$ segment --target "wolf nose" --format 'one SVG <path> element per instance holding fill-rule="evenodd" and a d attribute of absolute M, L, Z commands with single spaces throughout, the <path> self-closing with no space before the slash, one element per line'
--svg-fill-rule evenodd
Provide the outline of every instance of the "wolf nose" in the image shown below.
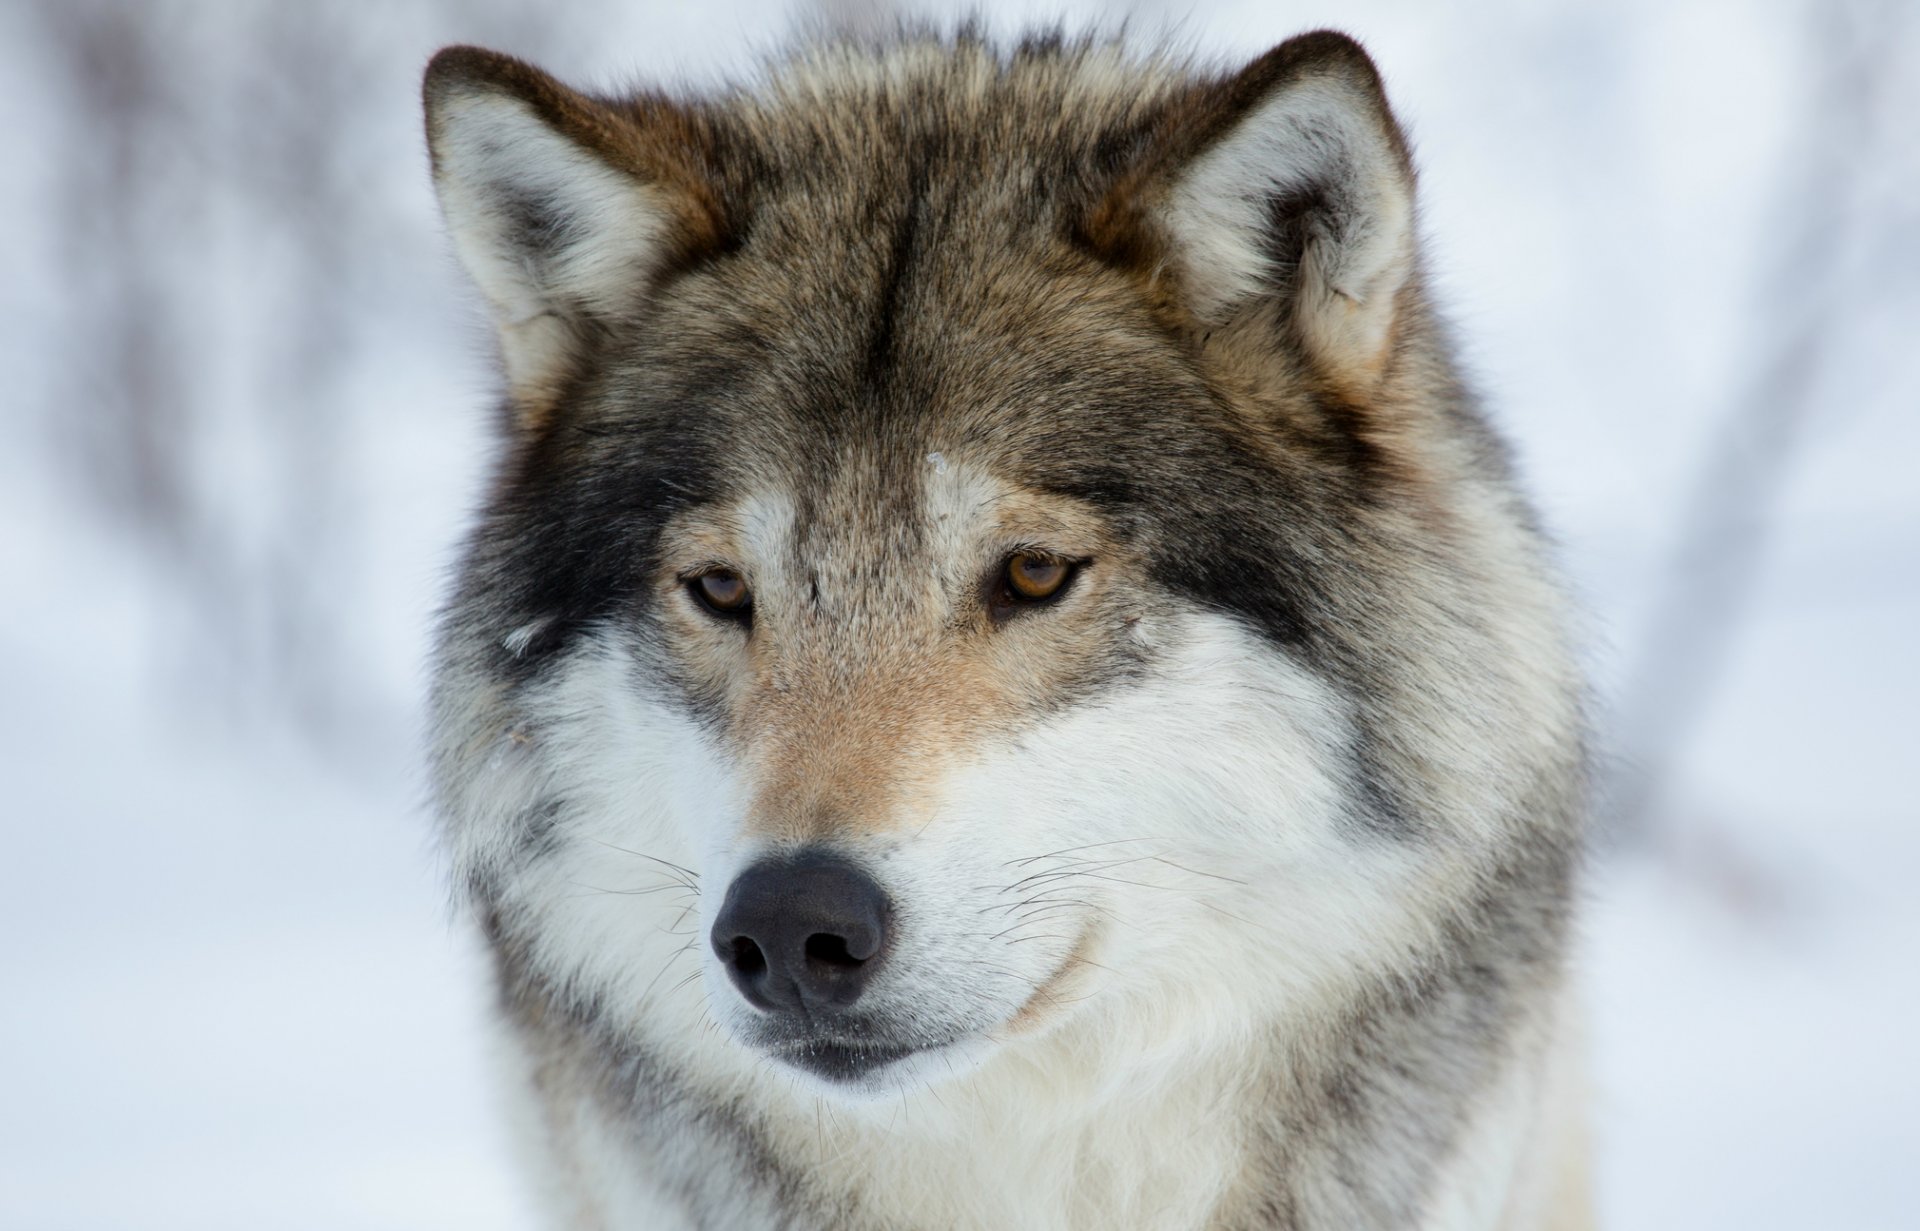
<path fill-rule="evenodd" d="M 771 1012 L 809 1014 L 824 1009 L 847 1007 L 859 998 L 881 960 L 890 908 L 885 894 L 875 881 L 849 863 L 829 855 L 804 852 L 796 858 L 760 862 L 740 874 L 731 885 L 711 933 L 711 945 L 741 994 L 755 1007 Z"/>

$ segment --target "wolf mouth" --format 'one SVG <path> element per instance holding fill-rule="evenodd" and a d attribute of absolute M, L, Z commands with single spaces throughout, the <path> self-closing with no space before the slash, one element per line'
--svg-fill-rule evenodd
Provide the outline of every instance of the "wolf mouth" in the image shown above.
<path fill-rule="evenodd" d="M 946 1045 L 945 1041 L 909 1044 L 899 1044 L 822 1039 L 793 1042 L 769 1049 L 773 1057 L 826 1080 L 846 1084 L 862 1083 L 888 1067 L 915 1054 L 935 1050 Z"/>

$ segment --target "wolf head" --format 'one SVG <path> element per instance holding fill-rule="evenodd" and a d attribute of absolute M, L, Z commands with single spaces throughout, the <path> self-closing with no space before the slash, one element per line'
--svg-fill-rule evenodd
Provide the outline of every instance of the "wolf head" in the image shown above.
<path fill-rule="evenodd" d="M 1463 397 L 1421 290 L 1409 155 L 1369 59 L 1348 38 L 1303 35 L 1226 76 L 1057 40 L 1001 52 L 972 38 L 807 52 L 759 89 L 704 99 L 586 96 L 509 57 L 461 47 L 439 54 L 425 80 L 434 177 L 459 257 L 487 300 L 505 358 L 508 448 L 445 620 L 434 701 L 437 781 L 459 875 L 490 929 L 509 996 L 718 1080 L 755 1081 L 767 1057 L 840 1090 L 883 1089 L 1038 1057 L 1046 1039 L 1150 1051 L 1257 1031 L 1433 957 L 1440 937 L 1571 840 L 1578 718 L 1555 596 L 1500 451 Z"/>

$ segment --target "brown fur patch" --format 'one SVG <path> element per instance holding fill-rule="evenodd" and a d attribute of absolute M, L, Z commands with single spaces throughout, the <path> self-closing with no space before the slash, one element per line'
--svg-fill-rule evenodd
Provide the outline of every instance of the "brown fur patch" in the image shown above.
<path fill-rule="evenodd" d="M 919 521 L 877 527 L 887 514 L 873 505 L 857 470 L 823 496 L 811 528 L 776 519 L 772 533 L 756 532 L 741 504 L 683 516 L 665 535 L 659 586 L 668 636 L 696 691 L 715 698 L 726 740 L 752 768 L 756 783 L 747 828 L 766 837 L 789 843 L 917 825 L 932 815 L 938 782 L 959 763 L 1125 661 L 1138 609 L 1137 569 L 1091 511 L 1070 500 L 1000 484 L 962 460 L 941 458 L 939 473 L 923 462 L 932 491 L 915 505 Z M 1057 600 L 1018 611 L 1004 625 L 988 612 L 988 590 L 1007 556 L 1026 546 L 1084 563 Z M 755 590 L 751 627 L 703 612 L 677 579 L 707 561 L 740 570 Z M 866 573 L 857 590 L 835 561 Z M 954 568 L 936 568 L 951 552 Z"/>

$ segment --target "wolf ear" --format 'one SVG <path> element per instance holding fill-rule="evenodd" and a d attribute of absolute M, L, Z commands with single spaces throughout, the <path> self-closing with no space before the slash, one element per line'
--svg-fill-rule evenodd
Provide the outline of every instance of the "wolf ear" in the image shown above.
<path fill-rule="evenodd" d="M 427 68 L 423 88 L 428 142 L 439 201 L 460 260 L 487 299 L 500 340 L 510 395 L 522 425 L 538 424 L 551 412 L 574 362 L 597 328 L 636 304 L 652 276 L 674 259 L 715 241 L 719 214 L 692 153 L 697 147 L 687 117 L 665 102 L 641 102 L 620 109 L 570 90 L 545 73 L 510 57 L 469 46 L 439 51 Z"/>
<path fill-rule="evenodd" d="M 1135 184 L 1187 308 L 1206 325 L 1223 324 L 1249 305 L 1278 302 L 1307 353 L 1338 382 L 1361 389 L 1371 387 L 1387 357 L 1399 298 L 1414 269 L 1413 171 L 1405 140 L 1390 112 L 1377 71 L 1360 44 L 1335 32 L 1317 32 L 1288 40 L 1212 90 L 1161 152 L 1154 184 Z"/>

